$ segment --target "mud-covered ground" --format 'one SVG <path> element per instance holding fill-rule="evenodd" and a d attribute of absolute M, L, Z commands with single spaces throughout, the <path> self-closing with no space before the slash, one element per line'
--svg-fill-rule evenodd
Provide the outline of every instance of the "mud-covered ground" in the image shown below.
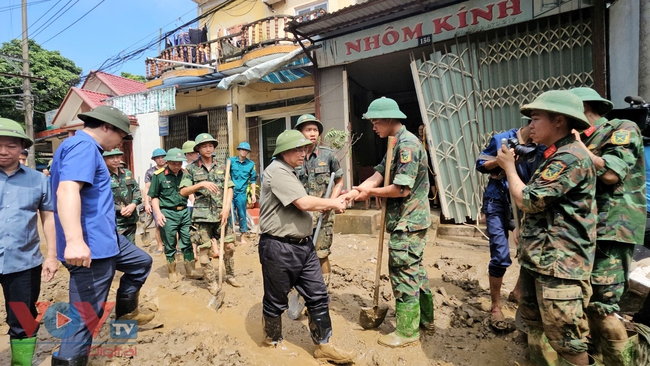
<path fill-rule="evenodd" d="M 509 333 L 495 333 L 488 324 L 489 304 L 487 265 L 489 258 L 487 242 L 482 245 L 473 245 L 430 238 L 425 254 L 424 261 L 435 296 L 435 335 L 421 335 L 420 344 L 400 349 L 388 349 L 377 344 L 377 337 L 395 330 L 394 301 L 388 278 L 382 274 L 380 302 L 389 306 L 390 310 L 383 324 L 377 330 L 363 330 L 358 323 L 360 307 L 371 306 L 378 237 L 368 235 L 335 235 L 331 260 L 333 268 L 330 309 L 333 323 L 333 342 L 356 352 L 355 364 L 375 366 L 386 365 L 500 365 L 528 365 L 525 335 L 516 330 Z M 312 355 L 314 347 L 309 334 L 306 316 L 294 321 L 283 315 L 284 349 L 270 349 L 262 346 L 263 335 L 261 325 L 263 287 L 256 242 L 238 247 L 235 254 L 236 272 L 243 288 L 224 287 L 225 303 L 219 311 L 206 307 L 211 297 L 201 281 L 184 280 L 174 289 L 168 280 L 164 257 L 155 255 L 153 269 L 140 295 L 151 309 L 158 309 L 154 323 L 163 325 L 154 329 L 140 329 L 132 344 L 121 344 L 109 337 L 109 326 L 105 324 L 94 343 L 93 365 L 319 365 Z M 40 301 L 67 302 L 68 271 L 61 267 L 54 280 L 43 284 Z M 58 342 L 42 325 L 38 333 L 39 341 L 34 365 L 49 365 L 52 351 Z M 515 263 L 506 275 L 502 291 L 503 311 L 506 317 L 514 318 L 515 304 L 507 301 L 507 295 L 513 289 L 519 267 Z M 9 343 L 6 335 L 0 345 L 0 365 L 9 364 Z M 118 273 L 108 300 L 113 302 L 119 278 Z M 0 326 L 0 333 L 5 335 L 9 327 L 3 322 Z M 387 251 L 385 251 L 382 272 L 387 272 Z M 155 242 L 144 249 L 151 253 L 155 248 Z M 5 319 L 4 306 L 0 312 L 0 318 Z M 179 264 L 179 272 L 184 273 L 184 268 Z"/>

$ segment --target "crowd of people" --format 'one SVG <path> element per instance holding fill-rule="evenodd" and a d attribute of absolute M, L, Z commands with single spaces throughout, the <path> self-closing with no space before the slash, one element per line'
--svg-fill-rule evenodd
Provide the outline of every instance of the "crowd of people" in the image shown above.
<path fill-rule="evenodd" d="M 31 365 L 38 329 L 25 331 L 11 303 L 23 303 L 36 319 L 41 280 L 50 281 L 62 264 L 69 272 L 69 302 L 86 304 L 101 319 L 115 272 L 123 272 L 116 295 L 115 318 L 147 324 L 156 314 L 139 306 L 139 293 L 152 268 L 152 257 L 134 244 L 140 204 L 154 217 L 158 247 L 154 253 L 165 255 L 170 282 L 179 283 L 176 254 L 181 255 L 186 279 L 203 280 L 212 296 L 221 291 L 212 259 L 221 257 L 225 266 L 225 283 L 239 288 L 235 270 L 235 221 L 239 228 L 242 244 L 251 239 L 246 215 L 248 202 L 255 204 L 258 178 L 247 141 L 237 145 L 238 155 L 222 162 L 214 156 L 218 141 L 206 132 L 177 148 L 153 150 L 154 165 L 145 173 L 145 186 L 142 192 L 132 172 L 123 166 L 119 142 L 131 138 L 128 117 L 116 108 L 103 106 L 79 115 L 85 127 L 59 145 L 45 175 L 25 166 L 23 151 L 34 143 L 18 123 L 0 117 L 0 187 L 3 193 L 2 212 L 8 221 L 0 226 L 5 242 L 0 268 L 0 282 L 4 291 L 13 365 Z M 591 88 L 577 88 L 566 91 L 547 91 L 522 108 L 524 126 L 494 135 L 476 163 L 476 170 L 489 176 L 483 206 L 490 244 L 489 282 L 492 305 L 490 323 L 498 332 L 506 329 L 500 301 L 503 275 L 512 263 L 508 242 L 509 232 L 513 230 L 521 269 L 512 295 L 527 326 L 530 361 L 537 365 L 595 365 L 594 354 L 606 365 L 635 365 L 638 336 L 618 318 L 619 302 L 627 287 L 634 248 L 644 243 L 643 228 L 650 211 L 650 200 L 646 200 L 646 164 L 641 133 L 634 122 L 603 117 L 614 106 Z M 278 135 L 272 161 L 260 177 L 259 255 L 263 280 L 263 330 L 267 347 L 279 347 L 283 342 L 281 314 L 297 303 L 305 307 L 316 359 L 342 364 L 353 362 L 355 353 L 333 344 L 328 292 L 334 217 L 355 202 L 374 196 L 385 199 L 389 251 L 388 272 L 395 299 L 396 331 L 379 337 L 378 343 L 390 348 L 418 344 L 421 332 L 434 332 L 434 304 L 426 269 L 422 264 L 431 219 L 428 198 L 430 188 L 427 152 L 419 139 L 401 123 L 407 118 L 393 99 L 382 97 L 373 101 L 364 115 L 380 138 L 394 137 L 393 156 L 385 156 L 371 177 L 344 193 L 342 171 L 333 151 L 320 143 L 324 125 L 312 114 L 301 115 L 294 129 Z M 82 322 L 63 339 L 52 359 L 52 365 L 86 365 L 93 332 Z M 48 253 L 42 256 L 36 220 L 40 213 Z M 648 301 L 633 320 L 648 324 Z M 512 145 L 528 146 L 528 154 Z M 217 242 L 225 242 L 222 252 Z"/>

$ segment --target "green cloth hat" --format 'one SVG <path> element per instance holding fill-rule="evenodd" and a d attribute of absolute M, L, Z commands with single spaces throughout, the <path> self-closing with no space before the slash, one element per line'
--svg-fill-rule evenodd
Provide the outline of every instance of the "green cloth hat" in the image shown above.
<path fill-rule="evenodd" d="M 166 156 L 165 159 L 167 162 L 185 162 L 186 160 L 185 154 L 181 149 L 177 148 L 173 148 L 168 151 Z"/>
<path fill-rule="evenodd" d="M 104 157 L 120 155 L 121 155 L 125 154 L 118 148 L 116 148 L 110 151 L 106 151 L 101 155 Z"/>
<path fill-rule="evenodd" d="M 311 140 L 307 139 L 300 131 L 294 130 L 286 130 L 279 135 L 276 140 L 276 147 L 273 156 L 276 156 L 281 153 L 292 149 L 312 144 Z"/>
<path fill-rule="evenodd" d="M 322 134 L 323 130 L 323 126 L 321 122 L 313 115 L 309 114 L 304 114 L 299 117 L 295 126 L 294 129 L 301 131 L 302 127 L 299 126 L 309 123 L 315 123 L 317 126 L 319 131 L 319 135 Z"/>
<path fill-rule="evenodd" d="M 363 119 L 405 119 L 408 117 L 400 110 L 396 101 L 390 98 L 383 97 L 376 99 L 369 105 L 368 110 L 364 115 L 363 113 Z"/>
<path fill-rule="evenodd" d="M 96 120 L 100 122 L 107 123 L 118 128 L 127 134 L 124 138 L 124 140 L 132 140 L 133 138 L 130 131 L 130 122 L 128 116 L 118 109 L 117 108 L 103 105 L 105 106 L 99 106 L 89 112 L 79 114 L 78 118 L 85 122 L 92 120 Z"/>
<path fill-rule="evenodd" d="M 183 142 L 182 149 L 181 147 L 183 153 L 191 153 L 195 152 L 194 149 L 195 145 L 196 145 L 194 141 L 189 140 L 184 143 Z"/>
<path fill-rule="evenodd" d="M 196 137 L 194 143 L 195 141 L 194 151 L 198 151 L 198 146 L 203 143 L 212 142 L 215 148 L 219 145 L 217 140 L 213 138 L 213 136 L 207 133 L 201 133 Z"/>
<path fill-rule="evenodd" d="M 606 99 L 601 97 L 594 89 L 587 87 L 578 87 L 580 88 L 575 88 L 568 90 L 577 96 L 584 102 L 597 102 L 601 103 L 605 106 L 601 112 L 604 114 L 612 110 L 614 106 L 612 102 Z"/>
<path fill-rule="evenodd" d="M 27 148 L 31 147 L 33 145 L 33 141 L 27 136 L 24 130 L 20 124 L 10 119 L 4 118 L 0 118 L 0 136 L 15 137 L 24 140 L 24 147 Z"/>
<path fill-rule="evenodd" d="M 533 102 L 524 105 L 520 108 L 520 112 L 525 116 L 530 117 L 533 110 L 540 110 L 564 115 L 574 120 L 576 124 L 575 128 L 582 130 L 589 128 L 591 126 L 584 114 L 584 109 L 581 98 L 570 92 L 564 90 L 546 91 L 538 96 Z"/>

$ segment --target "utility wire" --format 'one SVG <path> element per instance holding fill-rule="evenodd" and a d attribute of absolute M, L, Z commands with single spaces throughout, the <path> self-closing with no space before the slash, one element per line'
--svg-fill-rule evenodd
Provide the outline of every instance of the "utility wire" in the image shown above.
<path fill-rule="evenodd" d="M 28 27 L 26 31 L 27 32 L 34 27 L 36 23 L 37 23 L 46 15 L 56 7 L 62 0 L 58 0 L 55 4 L 44 13 L 34 22 L 30 25 Z M 22 35 L 25 33 L 21 33 L 21 37 L 22 39 Z"/>
<path fill-rule="evenodd" d="M 42 27 L 41 27 L 30 37 L 33 39 L 40 34 L 50 26 L 57 20 L 66 13 L 80 1 L 78 0 L 77 0 L 73 3 L 71 5 L 55 18 L 53 19 L 52 18 L 67 6 L 72 0 L 69 0 L 64 7 L 59 10 L 59 12 L 55 13 L 51 19 L 53 20 L 49 21 L 48 19 L 48 23 Z"/>
<path fill-rule="evenodd" d="M 81 20 L 91 12 L 105 1 L 106 0 L 101 0 L 101 1 L 88 11 L 75 21 L 71 24 L 56 34 L 45 41 L 41 43 L 41 46 L 48 42 L 49 41 L 67 30 Z"/>
<path fill-rule="evenodd" d="M 14 4 L 16 5 L 11 5 L 3 7 L 0 7 L 0 12 L 13 11 L 11 10 L 20 9 L 22 6 L 22 4 Z M 27 6 L 28 7 L 32 5 L 36 5 L 42 3 L 51 1 L 53 0 L 36 0 L 38 1 L 33 1 L 28 3 Z"/>

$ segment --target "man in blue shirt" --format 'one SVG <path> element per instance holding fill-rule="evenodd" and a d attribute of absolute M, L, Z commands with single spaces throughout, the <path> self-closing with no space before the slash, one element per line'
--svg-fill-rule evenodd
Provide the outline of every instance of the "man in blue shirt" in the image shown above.
<path fill-rule="evenodd" d="M 497 152 L 500 148 L 502 139 L 510 140 L 514 139 L 520 144 L 525 145 L 531 143 L 528 124 L 520 129 L 515 128 L 495 135 L 491 138 L 489 144 L 482 152 L 477 161 L 476 166 L 477 171 L 491 175 L 484 193 L 482 211 L 485 215 L 486 224 L 489 240 L 491 260 L 488 266 L 490 290 L 492 305 L 491 325 L 498 330 L 507 330 L 507 324 L 500 307 L 500 292 L 505 271 L 512 263 L 510 256 L 508 237 L 508 230 L 514 230 L 510 222 L 511 208 L 507 179 L 504 172 L 497 163 L 496 158 Z M 518 175 L 524 182 L 528 182 L 535 171 L 541 160 L 543 149 L 539 147 L 534 156 L 529 161 L 519 157 L 517 167 Z M 523 118 L 529 123 L 531 118 Z"/>
<path fill-rule="evenodd" d="M 151 257 L 124 237 L 118 234 L 109 172 L 103 160 L 102 153 L 113 149 L 124 139 L 130 139 L 129 118 L 115 107 L 99 106 L 91 111 L 77 115 L 84 123 L 84 128 L 63 142 L 55 152 L 51 172 L 51 182 L 54 195 L 54 210 L 57 246 L 57 257 L 70 272 L 69 297 L 71 306 L 90 306 L 98 318 L 102 317 L 112 281 L 116 270 L 124 272 L 116 295 L 115 318 L 135 320 L 140 324 L 148 323 L 155 315 L 138 311 L 139 292 L 151 269 L 152 261 Z M 69 336 L 63 340 L 59 351 L 52 357 L 52 365 L 86 365 L 94 329 L 89 329 L 82 318 L 76 330 L 65 332 Z M 82 314 L 89 313 L 90 309 L 84 308 Z"/>
<path fill-rule="evenodd" d="M 24 329 L 15 312 L 29 311 L 33 317 L 37 317 L 36 303 L 40 294 L 41 277 L 47 282 L 51 280 L 58 269 L 59 265 L 55 255 L 55 240 L 53 207 L 47 177 L 39 172 L 23 165 L 19 162 L 22 149 L 30 147 L 34 142 L 24 133 L 23 129 L 17 122 L 4 118 L 0 118 L 0 214 L 2 218 L 0 225 L 0 279 L 5 299 L 6 321 L 9 326 L 10 345 L 12 354 L 11 365 L 30 366 L 35 349 L 38 324 L 30 329 Z M 37 211 L 39 211 L 48 248 L 45 262 L 40 251 L 40 241 L 37 229 Z"/>
<path fill-rule="evenodd" d="M 256 201 L 256 184 L 257 176 L 254 162 L 247 157 L 251 150 L 249 142 L 242 142 L 237 146 L 238 156 L 230 157 L 231 163 L 231 179 L 235 185 L 234 190 L 233 203 L 238 219 L 241 236 L 240 242 L 243 245 L 247 244 L 245 237 L 249 230 L 247 222 L 247 189 L 250 182 L 251 188 L 251 201 L 254 205 Z"/>

